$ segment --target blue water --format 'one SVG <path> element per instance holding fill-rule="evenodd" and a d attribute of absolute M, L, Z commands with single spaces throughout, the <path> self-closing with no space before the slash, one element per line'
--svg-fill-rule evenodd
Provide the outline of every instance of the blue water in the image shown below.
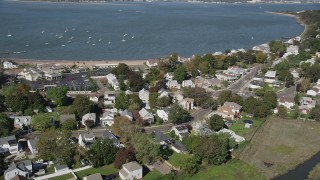
<path fill-rule="evenodd" d="M 235 48 L 250 48 L 255 45 L 284 37 L 292 37 L 303 33 L 303 28 L 293 18 L 265 13 L 264 11 L 274 11 L 285 10 L 296 11 L 308 9 L 320 9 L 320 4 L 294 4 L 290 5 L 260 4 L 211 4 L 199 3 L 195 4 L 183 3 L 117 3 L 95 4 L 61 3 L 0 1 L 0 57 L 25 58 L 29 59 L 70 60 L 119 60 L 142 59 L 162 57 L 174 52 L 186 57 L 195 54 L 201 54 Z M 7 51 L 12 52 L 26 51 L 20 54 L 3 54 Z"/>

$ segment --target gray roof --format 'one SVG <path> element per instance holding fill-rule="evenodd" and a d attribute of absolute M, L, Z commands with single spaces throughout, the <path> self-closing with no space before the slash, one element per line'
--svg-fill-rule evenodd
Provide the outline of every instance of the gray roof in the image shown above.
<path fill-rule="evenodd" d="M 13 135 L 11 136 L 9 136 L 0 138 L 0 145 L 7 144 L 11 144 L 9 145 L 13 144 L 17 144 L 17 141 L 15 136 Z"/>
<path fill-rule="evenodd" d="M 27 171 L 29 170 L 25 167 L 30 166 L 32 165 L 32 161 L 30 160 L 26 160 L 16 163 L 16 167 L 21 170 L 23 171 Z"/>
<path fill-rule="evenodd" d="M 128 116 L 133 117 L 132 113 L 126 109 L 126 110 L 123 111 L 119 114 L 122 116 Z"/>
<path fill-rule="evenodd" d="M 128 170 L 130 171 L 134 171 L 140 169 L 142 169 L 142 166 L 138 163 L 136 161 L 132 161 L 132 162 L 127 163 L 122 166 L 124 167 Z"/>
<path fill-rule="evenodd" d="M 34 138 L 29 140 L 30 144 L 33 149 L 37 148 L 37 146 L 39 139 L 40 138 L 36 137 Z"/>
<path fill-rule="evenodd" d="M 116 138 L 114 134 L 109 131 L 107 131 L 104 133 L 103 134 L 102 138 L 108 139 L 112 140 L 114 145 L 118 145 L 120 143 L 118 139 Z"/>
<path fill-rule="evenodd" d="M 184 152 L 187 152 L 187 150 L 183 144 L 177 141 L 178 142 L 176 142 L 173 144 L 171 145 L 173 146 L 177 149 Z"/>
<path fill-rule="evenodd" d="M 167 136 L 161 132 L 157 131 L 154 132 L 155 138 L 155 139 L 161 142 L 162 141 L 170 140 L 171 138 Z"/>
<path fill-rule="evenodd" d="M 86 132 L 84 133 L 83 133 L 80 135 L 84 138 L 95 138 L 95 136 L 93 132 Z"/>
<path fill-rule="evenodd" d="M 95 173 L 97 174 L 94 174 L 84 177 L 88 180 L 103 180 L 103 179 L 100 173 Z"/>

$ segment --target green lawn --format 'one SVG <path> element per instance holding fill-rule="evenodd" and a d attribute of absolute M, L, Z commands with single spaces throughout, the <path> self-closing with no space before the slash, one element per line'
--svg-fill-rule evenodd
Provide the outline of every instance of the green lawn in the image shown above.
<path fill-rule="evenodd" d="M 153 171 L 151 171 L 143 177 L 143 180 L 156 180 L 161 179 L 162 175 L 163 176 L 159 171 L 155 170 Z"/>
<path fill-rule="evenodd" d="M 264 120 L 260 120 L 249 118 L 243 118 L 245 119 L 241 119 L 237 121 L 232 121 L 233 124 L 228 128 L 233 131 L 238 135 L 243 136 L 247 134 L 249 132 L 254 128 L 260 126 L 263 121 Z M 247 119 L 253 120 L 253 126 L 252 124 L 251 128 L 245 128 L 244 125 L 243 120 L 244 120 Z"/>
<path fill-rule="evenodd" d="M 46 168 L 46 174 L 45 175 L 51 174 L 55 172 L 54 167 L 52 164 L 51 166 Z"/>
<path fill-rule="evenodd" d="M 100 173 L 102 175 L 107 175 L 115 173 L 119 171 L 118 169 L 114 168 L 113 164 L 109 165 L 106 165 L 99 168 L 92 168 L 77 172 L 74 173 L 81 179 L 86 176 L 97 173 Z"/>
<path fill-rule="evenodd" d="M 180 161 L 186 158 L 192 157 L 192 155 L 190 154 L 182 154 L 174 152 L 171 156 L 167 157 L 169 158 L 168 162 L 174 166 L 177 167 L 179 167 L 180 163 Z"/>
<path fill-rule="evenodd" d="M 50 180 L 65 180 L 75 177 L 70 173 L 64 175 L 51 178 L 48 179 Z"/>
<path fill-rule="evenodd" d="M 258 180 L 265 180 L 266 178 L 264 175 L 257 170 L 250 166 L 244 162 L 239 160 L 232 160 L 227 163 L 219 166 L 207 166 L 202 168 L 198 173 L 191 177 L 191 179 L 198 180 L 218 179 L 225 180 L 239 180 L 237 179 L 246 180 L 253 180 L 251 179 Z"/>

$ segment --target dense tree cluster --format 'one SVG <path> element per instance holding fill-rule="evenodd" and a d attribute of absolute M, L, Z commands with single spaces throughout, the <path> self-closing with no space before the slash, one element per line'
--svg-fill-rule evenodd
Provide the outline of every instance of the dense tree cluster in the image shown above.
<path fill-rule="evenodd" d="M 99 139 L 98 137 L 92 145 L 90 149 L 90 150 L 87 151 L 87 156 L 90 161 L 94 167 L 99 167 L 108 164 L 112 163 L 115 159 L 115 158 L 117 151 L 117 147 L 113 146 L 113 144 L 112 140 L 108 139 Z"/>
<path fill-rule="evenodd" d="M 126 92 L 120 91 L 116 98 L 115 103 L 115 108 L 125 110 L 123 109 L 128 109 L 132 111 L 133 110 L 139 110 L 142 106 L 142 102 L 137 94 L 132 94 L 128 95 L 124 93 Z"/>
<path fill-rule="evenodd" d="M 171 122 L 175 124 L 179 124 L 189 121 L 190 117 L 190 115 L 188 111 L 184 109 L 178 104 L 173 104 L 169 110 L 169 113 L 168 118 Z"/>
<path fill-rule="evenodd" d="M 49 99 L 55 104 L 59 106 L 66 105 L 67 101 L 67 96 L 66 96 L 68 89 L 67 87 L 55 87 L 50 89 L 49 89 L 46 94 L 46 97 Z"/>
<path fill-rule="evenodd" d="M 138 128 L 137 125 L 136 125 L 127 118 L 123 116 L 118 116 L 114 118 L 114 123 L 112 126 L 112 132 L 116 134 L 116 135 L 120 137 L 120 141 L 125 143 L 131 141 L 132 138 L 135 133 L 138 132 Z"/>
<path fill-rule="evenodd" d="M 95 113 L 99 114 L 101 113 L 101 109 L 98 106 L 98 105 L 91 101 L 89 99 L 87 96 L 79 95 L 77 96 L 76 96 L 71 107 L 72 112 L 76 114 L 77 119 L 81 119 L 83 115 L 87 114 L 88 113 Z"/>
<path fill-rule="evenodd" d="M 1 114 L 0 115 L 0 137 L 2 137 L 9 136 L 14 127 L 13 126 L 13 121 L 6 116 L 7 115 Z"/>
<path fill-rule="evenodd" d="M 139 162 L 148 163 L 146 164 L 151 164 L 157 161 L 160 157 L 160 147 L 159 143 L 154 140 L 151 136 L 145 133 L 138 133 L 136 134 L 135 134 L 132 140 L 133 145 L 136 152 L 136 157 Z"/>
<path fill-rule="evenodd" d="M 209 93 L 207 93 L 205 89 L 198 87 L 194 87 L 196 88 L 183 88 L 183 95 L 186 97 L 191 98 L 195 100 L 195 105 L 204 108 L 210 108 L 214 109 L 217 107 L 217 103 L 212 97 Z"/>
<path fill-rule="evenodd" d="M 133 146 L 131 146 L 124 148 L 120 148 L 117 152 L 115 157 L 114 166 L 115 168 L 120 169 L 121 169 L 123 164 L 133 161 L 137 160 L 136 159 L 135 156 L 135 152 Z"/>

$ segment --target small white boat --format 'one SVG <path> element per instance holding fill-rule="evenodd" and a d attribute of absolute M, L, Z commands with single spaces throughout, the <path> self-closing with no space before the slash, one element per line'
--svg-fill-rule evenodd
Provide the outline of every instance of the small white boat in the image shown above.
<path fill-rule="evenodd" d="M 132 38 L 133 39 L 136 37 L 133 35 Z"/>
<path fill-rule="evenodd" d="M 68 39 L 71 40 L 75 37 L 72 36 Z"/>
<path fill-rule="evenodd" d="M 101 35 L 98 41 L 101 42 L 102 40 Z"/>
<path fill-rule="evenodd" d="M 65 45 L 63 44 L 60 46 L 65 47 Z"/>
<path fill-rule="evenodd" d="M 90 43 L 92 41 L 88 41 L 85 43 Z"/>
<path fill-rule="evenodd" d="M 252 39 L 254 39 L 253 35 L 251 38 Z"/>
<path fill-rule="evenodd" d="M 63 35 L 61 35 L 58 37 L 59 39 L 63 38 Z"/>
<path fill-rule="evenodd" d="M 25 46 L 28 47 L 29 47 L 29 45 L 28 41 L 27 41 Z"/>
<path fill-rule="evenodd" d="M 76 30 L 74 26 L 72 29 L 74 32 Z"/>
<path fill-rule="evenodd" d="M 68 41 L 67 42 L 67 43 L 71 43 L 73 41 L 70 40 Z"/>
<path fill-rule="evenodd" d="M 121 41 L 123 42 L 127 41 L 124 39 L 125 35 L 124 35 Z"/>
<path fill-rule="evenodd" d="M 48 45 L 50 43 L 46 42 L 45 45 Z"/>
<path fill-rule="evenodd" d="M 87 33 L 90 31 L 86 30 L 86 34 Z"/>
<path fill-rule="evenodd" d="M 43 27 L 41 33 L 44 34 L 45 30 L 44 31 Z"/>
<path fill-rule="evenodd" d="M 65 33 L 68 32 L 68 28 L 66 26 L 65 32 L 64 30 Z"/>
<path fill-rule="evenodd" d="M 89 40 L 93 37 L 89 36 L 88 39 Z"/>
<path fill-rule="evenodd" d="M 110 46 L 111 42 L 111 41 L 109 41 L 108 43 Z"/>
<path fill-rule="evenodd" d="M 10 32 L 10 30 L 8 30 L 8 35 L 6 36 L 11 37 L 12 36 Z"/>
<path fill-rule="evenodd" d="M 95 46 L 97 44 L 93 43 L 92 46 Z"/>

